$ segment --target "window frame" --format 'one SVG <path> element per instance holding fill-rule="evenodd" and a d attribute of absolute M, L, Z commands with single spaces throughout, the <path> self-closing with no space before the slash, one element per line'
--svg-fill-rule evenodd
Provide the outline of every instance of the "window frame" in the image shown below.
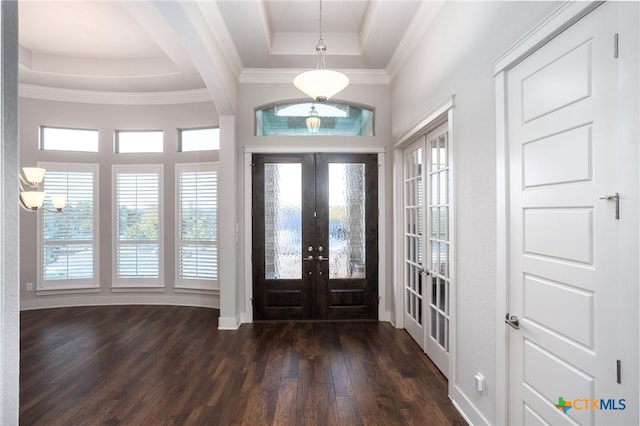
<path fill-rule="evenodd" d="M 137 130 L 133 130 L 116 129 L 114 132 L 114 153 L 117 154 L 163 154 L 165 151 L 165 133 L 163 129 L 153 129 Z M 160 133 L 162 137 L 161 142 L 160 151 L 128 151 L 122 152 L 120 149 L 120 134 L 123 133 L 137 134 L 146 133 Z"/>
<path fill-rule="evenodd" d="M 99 216 L 99 164 L 95 163 L 71 163 L 49 162 L 38 162 L 37 165 L 51 172 L 76 172 L 85 173 L 89 172 L 93 174 L 93 224 L 92 229 L 93 237 L 92 241 L 93 259 L 92 279 L 84 279 L 44 280 L 44 254 L 46 243 L 44 236 L 44 213 L 43 209 L 39 209 L 37 213 L 37 259 L 36 292 L 61 290 L 71 292 L 92 289 L 98 289 L 100 285 L 99 270 L 100 272 L 100 246 L 99 231 L 100 227 Z M 72 240 L 72 244 L 78 244 L 82 243 L 86 244 L 88 240 Z M 58 240 L 58 245 L 62 241 L 66 240 Z"/>
<path fill-rule="evenodd" d="M 98 154 L 100 147 L 100 134 L 99 129 L 64 127 L 56 126 L 40 125 L 38 134 L 39 138 L 38 143 L 38 148 L 40 151 L 53 152 L 68 152 L 85 153 Z M 72 150 L 64 149 L 57 149 L 45 148 L 45 129 L 63 130 L 76 131 L 80 131 L 87 132 L 85 131 L 95 132 L 97 136 L 97 143 L 95 151 L 93 150 L 80 150 L 76 149 Z"/>
<path fill-rule="evenodd" d="M 219 126 L 206 126 L 208 127 L 186 128 L 178 128 L 178 136 L 177 141 L 178 145 L 176 150 L 181 153 L 196 152 L 211 152 L 220 150 L 220 140 L 219 136 L 220 130 Z M 200 150 L 193 150 L 183 151 L 183 132 L 196 131 L 200 130 L 218 130 L 218 147 L 216 148 Z"/>
<path fill-rule="evenodd" d="M 175 268 L 175 288 L 182 290 L 198 290 L 219 291 L 219 259 L 220 255 L 219 246 L 219 228 L 216 229 L 216 241 L 187 240 L 196 243 L 204 243 L 216 247 L 217 253 L 216 265 L 218 272 L 217 279 L 189 278 L 184 278 L 180 276 L 180 245 L 182 242 L 180 230 L 180 220 L 181 216 L 180 205 L 180 174 L 184 172 L 216 172 L 216 217 L 219 217 L 219 193 L 218 189 L 219 185 L 219 162 L 200 162 L 196 163 L 175 163 L 175 170 L 175 250 L 174 254 Z M 216 227 L 220 221 L 216 220 Z"/>
<path fill-rule="evenodd" d="M 111 211 L 112 215 L 112 259 L 111 263 L 112 269 L 112 290 L 123 289 L 138 289 L 142 288 L 157 289 L 164 289 L 166 286 L 164 280 L 164 177 L 164 168 L 163 164 L 114 164 L 112 167 L 112 207 Z M 135 174 L 158 173 L 158 234 L 157 238 L 158 250 L 158 277 L 150 278 L 118 278 L 118 259 L 117 257 L 119 244 L 118 229 L 117 179 L 119 174 Z M 148 243 L 155 240 L 128 240 L 129 243 L 133 242 Z"/>

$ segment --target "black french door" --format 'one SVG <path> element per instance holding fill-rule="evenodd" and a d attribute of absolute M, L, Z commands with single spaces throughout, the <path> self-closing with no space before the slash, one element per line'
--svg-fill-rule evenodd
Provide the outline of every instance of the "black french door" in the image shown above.
<path fill-rule="evenodd" d="M 377 154 L 254 154 L 252 179 L 253 231 L 253 300 L 254 320 L 330 319 L 377 319 L 378 305 L 378 237 Z"/>

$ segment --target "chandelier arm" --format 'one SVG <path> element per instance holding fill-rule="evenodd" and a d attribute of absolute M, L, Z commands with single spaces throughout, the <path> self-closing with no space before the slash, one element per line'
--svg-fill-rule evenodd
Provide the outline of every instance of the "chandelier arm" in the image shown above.
<path fill-rule="evenodd" d="M 24 189 L 23 185 L 26 185 L 31 188 L 38 188 L 38 184 L 34 185 L 26 180 L 22 175 L 23 174 L 19 174 L 20 188 L 21 190 L 25 190 Z"/>

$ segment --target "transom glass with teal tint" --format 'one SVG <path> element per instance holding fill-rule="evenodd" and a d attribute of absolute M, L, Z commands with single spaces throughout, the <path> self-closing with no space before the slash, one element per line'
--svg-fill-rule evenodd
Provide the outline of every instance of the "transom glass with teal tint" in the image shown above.
<path fill-rule="evenodd" d="M 256 136 L 298 136 L 313 135 L 336 136 L 374 136 L 374 111 L 364 107 L 340 103 L 324 102 L 296 102 L 276 105 L 256 110 Z M 316 117 L 316 112 L 320 122 L 319 127 L 312 124 L 315 118 L 307 120 L 311 117 Z"/>

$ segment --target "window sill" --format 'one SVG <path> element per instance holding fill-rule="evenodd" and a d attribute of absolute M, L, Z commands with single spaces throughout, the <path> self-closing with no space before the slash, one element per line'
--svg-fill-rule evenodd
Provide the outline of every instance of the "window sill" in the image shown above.
<path fill-rule="evenodd" d="M 114 285 L 110 288 L 112 293 L 138 293 L 142 292 L 149 293 L 162 293 L 166 292 L 166 288 L 163 286 L 146 286 L 124 285 Z"/>
<path fill-rule="evenodd" d="M 79 294 L 98 293 L 102 290 L 97 286 L 93 287 L 70 287 L 48 288 L 37 288 L 35 294 L 38 296 L 65 295 L 68 294 Z"/>

